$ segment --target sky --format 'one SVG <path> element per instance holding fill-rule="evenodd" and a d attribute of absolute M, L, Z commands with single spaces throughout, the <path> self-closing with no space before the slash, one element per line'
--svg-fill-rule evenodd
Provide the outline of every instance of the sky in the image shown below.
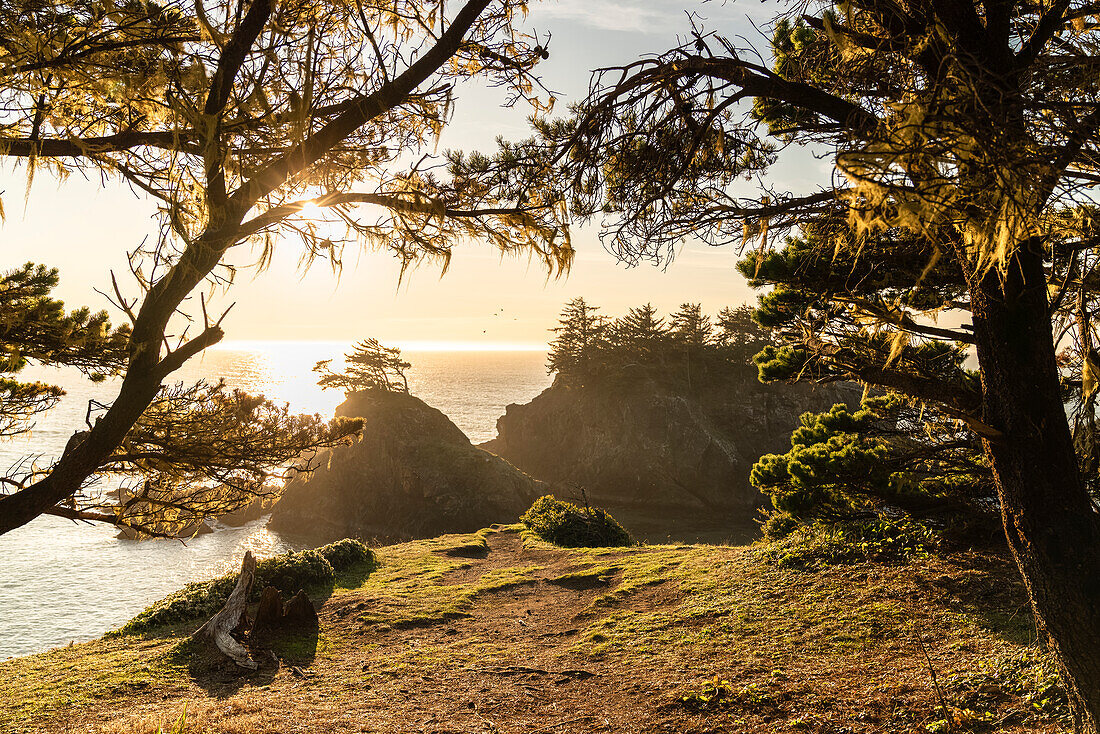
<path fill-rule="evenodd" d="M 398 345 L 462 344 L 487 348 L 532 347 L 546 343 L 564 302 L 580 295 L 612 316 L 649 301 L 666 314 L 685 302 L 701 303 L 707 313 L 754 300 L 754 294 L 734 268 L 739 255 L 733 250 L 686 243 L 669 267 L 662 269 L 647 265 L 628 267 L 602 248 L 594 228 L 573 232 L 578 257 L 567 276 L 549 280 L 540 263 L 502 255 L 487 244 L 465 243 L 456 248 L 449 271 L 441 277 L 437 267 L 425 264 L 399 280 L 399 265 L 390 254 L 367 251 L 345 253 L 343 271 L 337 276 L 323 262 L 304 272 L 299 265 L 300 247 L 289 240 L 277 246 L 273 265 L 262 272 L 243 270 L 222 300 L 235 305 L 223 324 L 229 341 L 294 340 L 351 341 L 370 336 Z M 0 269 L 7 270 L 29 260 L 58 267 L 62 278 L 57 294 L 69 304 L 111 309 L 102 292 L 110 289 L 110 270 L 127 277 L 125 253 L 154 233 L 153 207 L 121 185 L 74 175 L 61 182 L 39 171 L 26 201 L 24 172 L 0 168 L 0 194 L 7 219 L 0 225 Z M 765 25 L 777 3 L 754 0 L 728 0 L 724 3 L 687 0 L 546 0 L 532 3 L 525 27 L 552 34 L 549 59 L 538 68 L 545 85 L 558 93 L 559 111 L 586 91 L 592 68 L 621 64 L 677 45 L 691 29 L 687 11 L 697 13 L 705 29 L 747 38 L 762 49 L 766 45 L 754 25 Z M 527 137 L 526 109 L 501 109 L 502 95 L 495 89 L 460 87 L 454 117 L 439 148 L 492 151 L 496 136 Z M 806 155 L 773 171 L 772 183 L 793 191 L 828 173 L 824 164 Z"/>

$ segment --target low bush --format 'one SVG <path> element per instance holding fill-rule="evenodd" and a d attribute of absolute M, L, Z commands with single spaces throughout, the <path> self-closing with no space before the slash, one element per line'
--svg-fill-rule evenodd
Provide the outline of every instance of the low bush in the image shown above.
<path fill-rule="evenodd" d="M 687 691 L 676 697 L 676 704 L 695 713 L 712 712 L 726 708 L 737 708 L 744 712 L 751 712 L 759 714 L 774 714 L 781 709 L 783 702 L 792 694 L 780 690 L 776 683 L 787 679 L 787 675 L 781 670 L 774 670 L 767 679 L 752 683 L 742 687 L 736 687 L 729 681 L 716 676 L 713 680 L 703 683 L 700 688 Z M 799 719 L 793 719 L 790 728 L 801 728 L 794 725 Z"/>
<path fill-rule="evenodd" d="M 785 512 L 775 510 L 763 514 L 761 525 L 761 533 L 766 540 L 780 540 L 787 537 L 803 526 L 796 518 Z"/>
<path fill-rule="evenodd" d="M 1032 718 L 1053 718 L 1068 727 L 1072 724 L 1072 716 L 1065 689 L 1061 682 L 1051 654 L 1033 646 L 1016 653 L 982 662 L 977 668 L 963 671 L 945 681 L 945 687 L 958 712 L 985 712 L 993 710 L 998 700 L 1007 696 L 1018 697 L 1024 705 L 1019 717 L 1025 722 Z"/>
<path fill-rule="evenodd" d="M 331 587 L 335 580 L 335 570 L 323 554 L 318 550 L 307 550 L 299 552 L 281 555 L 260 561 L 257 565 L 256 578 L 253 590 L 254 597 L 258 599 L 260 591 L 267 586 L 272 586 L 285 594 L 293 594 L 302 589 L 325 587 Z"/>
<path fill-rule="evenodd" d="M 895 562 L 935 552 L 941 543 L 938 534 L 928 526 L 906 519 L 892 520 L 877 519 L 866 521 L 831 525 L 819 524 L 804 526 L 789 531 L 779 540 L 773 540 L 762 547 L 764 557 L 778 566 L 811 569 L 834 565 L 869 561 Z M 776 538 L 773 529 L 766 529 L 766 538 Z"/>
<path fill-rule="evenodd" d="M 329 563 L 337 574 L 361 564 L 375 565 L 376 561 L 373 552 L 360 541 L 347 538 L 316 549 Z"/>
<path fill-rule="evenodd" d="M 257 601 L 264 586 L 272 586 L 287 596 L 300 590 L 331 589 L 338 573 L 362 566 L 375 566 L 374 554 L 359 541 L 344 539 L 318 549 L 285 554 L 258 561 L 251 601 Z M 213 615 L 222 607 L 237 582 L 239 571 L 212 580 L 192 583 L 153 604 L 131 620 L 117 632 L 124 634 L 139 634 L 160 626 L 205 618 Z"/>
<path fill-rule="evenodd" d="M 525 526 L 541 538 L 557 545 L 568 547 L 604 547 L 633 545 L 633 540 L 628 531 L 605 511 L 599 508 L 581 508 L 573 504 L 559 500 L 549 494 L 536 500 L 520 519 Z"/>

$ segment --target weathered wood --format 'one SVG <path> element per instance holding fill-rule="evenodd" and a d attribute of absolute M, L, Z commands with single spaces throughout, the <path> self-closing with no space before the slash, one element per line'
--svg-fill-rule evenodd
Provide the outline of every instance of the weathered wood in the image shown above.
<path fill-rule="evenodd" d="M 268 586 L 263 589 L 250 634 L 250 639 L 255 639 L 257 635 L 269 632 L 281 624 L 283 613 L 283 604 L 278 589 Z"/>
<path fill-rule="evenodd" d="M 287 602 L 283 609 L 283 622 L 296 627 L 317 626 L 318 616 L 314 605 L 304 591 L 300 591 Z"/>
<path fill-rule="evenodd" d="M 214 642 L 218 649 L 243 668 L 254 670 L 258 668 L 258 664 L 251 657 L 247 649 L 232 636 L 232 632 L 241 626 L 242 622 L 247 621 L 247 606 L 254 581 L 256 562 L 251 552 L 247 551 L 244 557 L 239 578 L 224 607 L 193 634 L 192 639 L 208 639 Z"/>

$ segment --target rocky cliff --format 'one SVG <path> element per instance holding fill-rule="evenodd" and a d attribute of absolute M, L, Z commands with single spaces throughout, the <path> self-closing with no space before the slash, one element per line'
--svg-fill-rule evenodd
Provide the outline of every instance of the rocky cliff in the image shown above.
<path fill-rule="evenodd" d="M 291 479 L 274 509 L 269 526 L 276 530 L 319 538 L 356 537 L 396 540 L 475 530 L 496 522 L 512 522 L 544 491 L 540 484 L 501 458 L 472 445 L 467 437 L 441 412 L 408 394 L 380 391 L 357 392 L 337 408 L 337 416 L 362 417 L 366 423 L 356 443 L 326 452 L 315 459 L 320 468 L 308 477 Z"/>
<path fill-rule="evenodd" d="M 763 385 L 748 375 L 693 390 L 670 386 L 653 377 L 572 387 L 559 381 L 525 405 L 511 405 L 497 423 L 498 437 L 480 446 L 515 464 L 529 474 L 563 489 L 584 487 L 590 501 L 614 507 L 630 507 L 681 512 L 714 513 L 747 519 L 767 500 L 749 484 L 749 471 L 760 455 L 790 448 L 789 436 L 802 412 L 823 410 L 838 402 L 858 403 L 861 391 L 852 386 Z"/>

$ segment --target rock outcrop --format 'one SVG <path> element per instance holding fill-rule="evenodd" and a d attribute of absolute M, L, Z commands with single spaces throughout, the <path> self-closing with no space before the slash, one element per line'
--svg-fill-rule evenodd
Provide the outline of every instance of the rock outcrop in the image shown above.
<path fill-rule="evenodd" d="M 545 493 L 545 487 L 504 460 L 471 444 L 468 438 L 443 413 L 408 394 L 380 391 L 357 392 L 337 408 L 337 416 L 363 417 L 365 425 L 355 444 L 330 450 L 314 458 L 318 468 L 310 477 L 290 479 L 268 525 L 275 530 L 319 538 L 354 537 L 394 540 L 476 530 L 496 522 L 514 522 L 535 498 Z"/>
<path fill-rule="evenodd" d="M 574 387 L 557 382 L 529 403 L 509 406 L 497 423 L 498 437 L 480 446 L 504 458 L 532 476 L 555 485 L 559 493 L 583 487 L 589 500 L 601 505 L 661 511 L 720 514 L 727 517 L 748 519 L 767 500 L 749 484 L 750 468 L 762 454 L 788 449 L 790 432 L 798 425 L 801 412 L 823 410 L 838 402 L 858 403 L 861 391 L 853 386 L 762 385 L 752 377 L 734 379 L 693 391 L 673 388 L 652 377 Z"/>

